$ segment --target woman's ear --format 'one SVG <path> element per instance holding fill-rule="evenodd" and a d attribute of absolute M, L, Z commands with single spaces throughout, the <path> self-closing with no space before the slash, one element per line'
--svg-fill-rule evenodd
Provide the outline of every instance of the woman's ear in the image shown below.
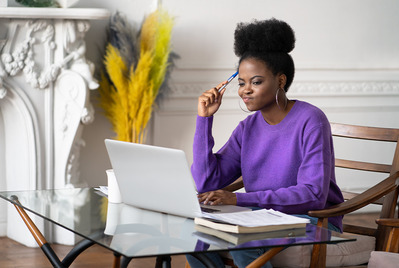
<path fill-rule="evenodd" d="M 278 76 L 279 82 L 279 88 L 284 89 L 286 84 L 287 78 L 285 74 L 279 74 L 279 78 Z"/>

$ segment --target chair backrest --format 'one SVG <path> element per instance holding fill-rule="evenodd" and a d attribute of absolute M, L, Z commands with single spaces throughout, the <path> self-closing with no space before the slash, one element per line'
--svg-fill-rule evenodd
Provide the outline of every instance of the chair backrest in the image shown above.
<path fill-rule="evenodd" d="M 336 157 L 336 167 L 339 168 L 355 170 L 366 172 L 388 174 L 381 177 L 383 179 L 399 171 L 399 129 L 373 127 L 369 127 L 352 125 L 333 123 L 331 123 L 332 136 L 340 138 L 334 138 L 334 144 L 337 139 L 351 139 L 372 141 L 374 147 L 376 142 L 387 143 L 393 143 L 393 148 L 394 152 L 392 158 L 392 162 L 388 164 L 375 163 L 363 160 L 343 159 L 338 156 L 339 146 L 335 145 Z M 373 203 L 382 205 L 380 214 L 380 218 L 394 218 L 398 216 L 395 214 L 398 198 L 398 187 L 382 198 L 379 198 Z M 376 236 L 377 242 L 376 249 L 380 251 L 385 243 L 386 233 L 385 227 L 378 226 L 377 229 L 366 228 L 364 227 L 344 225 L 344 231 L 363 234 L 372 235 Z M 351 199 L 357 195 L 357 193 L 343 192 L 345 200 Z M 372 152 L 367 152 L 368 147 L 367 145 L 363 145 L 362 152 L 357 153 L 362 155 L 364 150 L 364 154 L 379 154 L 374 151 Z M 374 186 L 373 192 L 379 192 L 375 190 L 380 186 Z M 338 175 L 337 177 L 338 185 L 340 179 Z M 344 148 L 348 151 L 351 148 Z"/>

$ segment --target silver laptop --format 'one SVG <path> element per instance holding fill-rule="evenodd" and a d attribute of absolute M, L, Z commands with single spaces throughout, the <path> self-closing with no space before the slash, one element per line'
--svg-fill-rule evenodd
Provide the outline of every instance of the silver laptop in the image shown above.
<path fill-rule="evenodd" d="M 211 208 L 220 213 L 248 210 L 248 208 L 224 205 L 220 206 L 204 206 L 199 204 L 194 182 L 185 154 L 182 150 L 132 143 L 106 139 L 105 142 L 111 163 L 113 169 L 119 186 L 123 203 L 145 209 L 167 213 L 185 217 L 194 218 L 202 215 L 201 207 Z"/>

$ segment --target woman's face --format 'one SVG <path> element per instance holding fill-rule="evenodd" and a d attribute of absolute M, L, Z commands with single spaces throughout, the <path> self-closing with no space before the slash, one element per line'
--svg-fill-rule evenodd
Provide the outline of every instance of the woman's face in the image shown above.
<path fill-rule="evenodd" d="M 238 93 L 246 105 L 249 111 L 255 111 L 259 110 L 263 111 L 267 111 L 277 106 L 275 98 L 276 98 L 276 93 L 279 87 L 283 87 L 285 85 L 281 85 L 281 75 L 273 75 L 264 62 L 253 58 L 249 58 L 241 61 L 239 68 L 239 76 L 238 80 L 239 84 L 239 88 Z"/>

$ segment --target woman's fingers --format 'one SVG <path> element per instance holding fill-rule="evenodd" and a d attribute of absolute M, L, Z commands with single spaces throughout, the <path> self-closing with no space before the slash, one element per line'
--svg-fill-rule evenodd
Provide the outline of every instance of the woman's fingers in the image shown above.
<path fill-rule="evenodd" d="M 208 106 L 214 103 L 215 102 L 216 96 L 214 93 L 215 92 L 205 92 L 203 95 L 205 102 L 206 106 Z"/>
<path fill-rule="evenodd" d="M 199 202 L 207 205 L 208 203 L 209 205 L 212 200 L 213 200 L 214 196 L 214 192 L 213 191 L 204 193 L 198 195 L 199 201 Z"/>
<path fill-rule="evenodd" d="M 219 83 L 217 87 L 214 87 L 219 91 L 220 88 L 227 83 L 227 81 L 223 81 L 225 82 L 221 82 L 220 85 Z"/>
<path fill-rule="evenodd" d="M 224 88 L 220 93 L 219 90 L 227 81 L 221 83 L 217 86 L 205 92 L 199 97 L 198 108 L 198 114 L 201 116 L 206 117 L 211 116 L 215 113 L 216 113 L 219 108 L 221 104 L 221 100 L 225 90 Z"/>
<path fill-rule="evenodd" d="M 221 190 L 215 190 L 217 191 L 212 191 L 204 193 L 198 195 L 199 202 L 204 204 L 213 205 L 230 204 L 235 205 L 237 201 L 236 199 L 236 195 L 233 193 L 227 191 Z"/>
<path fill-rule="evenodd" d="M 219 97 L 222 95 L 220 91 L 219 93 L 219 89 L 228 81 L 226 81 L 219 84 L 219 85 L 205 92 L 204 92 L 202 96 L 209 98 L 205 101 L 208 104 L 206 105 L 214 104 L 212 103 L 218 102 Z"/>

